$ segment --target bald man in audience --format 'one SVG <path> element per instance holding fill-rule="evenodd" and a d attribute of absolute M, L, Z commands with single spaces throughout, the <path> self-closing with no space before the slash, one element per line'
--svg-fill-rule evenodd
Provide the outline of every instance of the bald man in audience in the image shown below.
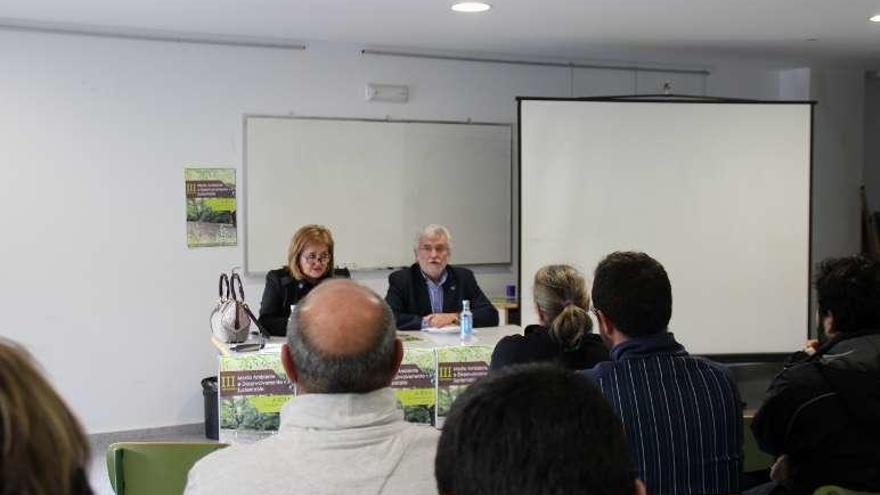
<path fill-rule="evenodd" d="M 439 432 L 432 427 L 407 423 L 389 384 L 397 372 L 403 353 L 401 341 L 396 338 L 394 316 L 386 303 L 369 289 L 347 280 L 330 280 L 319 285 L 295 308 L 288 325 L 288 342 L 280 351 L 286 374 L 297 387 L 297 395 L 283 407 L 278 435 L 251 445 L 238 445 L 213 453 L 196 464 L 189 474 L 186 494 L 344 494 L 437 494 L 433 473 L 434 461 Z"/>

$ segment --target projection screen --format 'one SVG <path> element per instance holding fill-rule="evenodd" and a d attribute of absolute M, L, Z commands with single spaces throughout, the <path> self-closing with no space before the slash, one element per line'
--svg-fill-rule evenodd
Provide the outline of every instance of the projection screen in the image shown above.
<path fill-rule="evenodd" d="M 547 263 L 569 263 L 581 270 L 591 284 L 594 267 L 608 253 L 619 250 L 644 251 L 663 263 L 669 275 L 673 293 L 673 313 L 669 328 L 690 352 L 700 354 L 742 354 L 788 352 L 801 348 L 812 319 L 808 314 L 810 260 L 811 102 L 728 102 L 560 100 L 520 98 L 520 280 L 523 324 L 537 323 L 531 292 L 534 272 Z"/>

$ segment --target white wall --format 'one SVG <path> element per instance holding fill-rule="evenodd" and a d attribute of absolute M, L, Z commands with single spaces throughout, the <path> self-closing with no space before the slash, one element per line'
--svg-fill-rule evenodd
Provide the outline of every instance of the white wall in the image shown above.
<path fill-rule="evenodd" d="M 811 72 L 811 98 L 817 101 L 814 111 L 813 191 L 812 260 L 817 262 L 827 257 L 857 254 L 860 250 L 861 234 L 859 189 L 862 183 L 863 155 L 864 71 L 852 69 L 814 68 Z"/>
<path fill-rule="evenodd" d="M 0 291 L 2 334 L 24 343 L 35 355 L 92 432 L 199 422 L 203 416 L 199 378 L 215 373 L 216 357 L 208 343 L 208 319 L 218 272 L 242 263 L 242 247 L 186 249 L 183 167 L 192 166 L 241 166 L 243 113 L 436 119 L 514 122 L 516 96 L 564 96 L 620 92 L 627 80 L 638 92 L 650 92 L 665 79 L 675 79 L 674 92 L 758 98 L 776 98 L 779 89 L 777 72 L 762 65 L 719 61 L 706 81 L 644 73 L 633 83 L 633 73 L 568 69 L 362 56 L 358 46 L 312 43 L 305 52 L 107 39 L 0 31 L 0 205 L 4 210 L 0 251 L 5 268 Z M 365 82 L 408 84 L 412 101 L 404 105 L 368 103 L 362 99 Z M 479 278 L 486 291 L 498 293 L 516 277 L 514 267 L 481 267 Z M 823 228 L 835 230 L 835 220 L 843 222 L 850 203 L 823 196 Z M 262 288 L 261 280 L 246 280 L 248 299 L 257 307 Z M 386 272 L 359 276 L 369 285 L 384 293 Z M 852 171 L 846 167 L 839 178 L 829 169 L 832 181 L 850 184 Z"/>

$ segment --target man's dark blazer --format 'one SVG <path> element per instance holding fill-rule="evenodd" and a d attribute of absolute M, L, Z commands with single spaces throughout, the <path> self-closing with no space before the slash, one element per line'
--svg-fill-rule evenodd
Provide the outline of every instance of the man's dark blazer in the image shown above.
<path fill-rule="evenodd" d="M 389 277 L 389 288 L 385 299 L 393 311 L 395 316 L 397 327 L 402 330 L 417 330 L 422 328 L 422 317 L 433 313 L 426 281 L 417 263 L 406 268 L 393 272 Z M 443 285 L 443 313 L 459 313 L 462 308 L 462 300 L 469 300 L 472 313 L 474 327 L 497 326 L 499 321 L 498 312 L 478 286 L 472 271 L 465 268 L 446 265 L 447 278 Z"/>

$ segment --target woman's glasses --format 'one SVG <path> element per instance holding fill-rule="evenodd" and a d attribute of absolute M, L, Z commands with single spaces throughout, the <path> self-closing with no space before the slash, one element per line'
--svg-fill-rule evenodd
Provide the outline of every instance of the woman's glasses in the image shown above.
<path fill-rule="evenodd" d="M 328 263 L 331 257 L 330 254 L 326 253 L 319 255 L 313 253 L 307 254 L 309 255 L 303 254 L 301 255 L 301 259 L 302 259 L 309 263 L 315 263 L 319 262 L 323 264 Z"/>

